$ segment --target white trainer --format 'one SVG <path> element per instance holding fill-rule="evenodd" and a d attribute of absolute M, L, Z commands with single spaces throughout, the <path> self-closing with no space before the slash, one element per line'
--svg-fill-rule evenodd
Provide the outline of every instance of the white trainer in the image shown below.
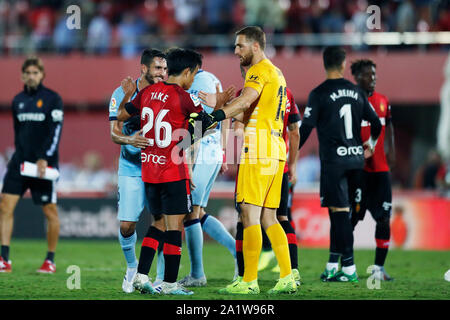
<path fill-rule="evenodd" d="M 137 268 L 127 268 L 127 271 L 124 277 L 122 285 L 122 288 L 125 293 L 130 293 L 134 292 L 134 289 L 133 282 L 137 272 Z"/>
<path fill-rule="evenodd" d="M 204 276 L 200 278 L 194 278 L 190 275 L 187 275 L 186 277 L 179 281 L 177 282 L 181 285 L 187 287 L 202 287 L 207 285 L 207 281 L 205 276 Z"/>
<path fill-rule="evenodd" d="M 173 283 L 163 282 L 161 285 L 161 294 L 170 295 L 192 295 L 194 292 L 187 289 L 177 282 Z"/>
<path fill-rule="evenodd" d="M 133 284 L 134 288 L 142 293 L 156 294 L 160 293 L 154 289 L 150 280 L 151 280 L 148 276 L 143 274 L 137 273 L 134 279 Z"/>

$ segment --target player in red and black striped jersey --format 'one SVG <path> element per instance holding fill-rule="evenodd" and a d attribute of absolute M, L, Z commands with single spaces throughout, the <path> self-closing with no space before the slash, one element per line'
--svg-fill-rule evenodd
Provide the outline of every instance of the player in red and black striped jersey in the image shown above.
<path fill-rule="evenodd" d="M 192 211 L 192 203 L 190 191 L 190 177 L 183 150 L 179 143 L 185 140 L 189 118 L 192 113 L 201 114 L 203 109 L 197 97 L 189 94 L 185 90 L 189 89 L 202 62 L 202 55 L 192 50 L 174 49 L 169 51 L 167 55 L 168 77 L 167 82 L 152 84 L 141 90 L 133 100 L 127 103 L 135 90 L 135 83 L 130 77 L 121 82 L 125 95 L 119 107 L 117 116 L 118 120 L 123 121 L 135 114 L 140 114 L 142 135 L 149 140 L 149 146 L 141 150 L 141 157 L 142 179 L 144 181 L 150 212 L 155 215 L 164 214 L 166 221 L 166 230 L 161 230 L 152 225 L 143 241 L 136 278 L 134 282 L 134 287 L 142 292 L 157 293 L 156 289 L 152 287 L 146 274 L 142 270 L 148 271 L 160 242 L 164 242 L 163 252 L 165 263 L 164 281 L 161 286 L 161 294 L 189 295 L 194 293 L 184 288 L 176 282 L 178 274 L 181 256 L 183 218 Z"/>
<path fill-rule="evenodd" d="M 351 219 L 354 228 L 359 220 L 363 220 L 365 215 L 365 211 L 369 210 L 376 223 L 375 239 L 376 241 L 374 275 L 377 279 L 389 281 L 393 279 L 384 271 L 384 265 L 389 248 L 390 238 L 390 221 L 392 201 L 390 166 L 394 165 L 395 158 L 393 126 L 391 119 L 391 107 L 387 98 L 383 95 L 375 91 L 376 79 L 376 64 L 370 60 L 358 60 L 352 63 L 351 70 L 357 84 L 367 93 L 369 102 L 377 114 L 382 125 L 382 129 L 371 157 L 365 160 L 363 176 L 363 185 L 361 195 L 361 208 L 354 208 L 354 214 Z M 370 137 L 370 124 L 363 120 L 361 127 L 361 137 L 364 142 Z"/>

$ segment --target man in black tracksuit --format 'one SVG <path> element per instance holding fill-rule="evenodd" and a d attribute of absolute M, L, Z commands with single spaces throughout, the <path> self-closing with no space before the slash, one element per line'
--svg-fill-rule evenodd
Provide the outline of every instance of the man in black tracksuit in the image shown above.
<path fill-rule="evenodd" d="M 48 222 L 47 234 L 48 250 L 45 260 L 38 272 L 47 273 L 55 273 L 54 255 L 59 236 L 59 222 L 56 201 L 55 181 L 43 179 L 47 167 L 58 168 L 58 150 L 63 121 L 63 104 L 60 96 L 55 92 L 43 86 L 42 81 L 45 75 L 42 61 L 38 58 L 32 57 L 25 60 L 22 66 L 22 80 L 24 84 L 24 90 L 14 97 L 12 104 L 12 108 L 15 136 L 15 152 L 10 160 L 4 180 L 0 205 L 0 227 L 1 243 L 0 272 L 11 272 L 11 262 L 9 258 L 9 248 L 13 227 L 13 212 L 19 200 L 28 189 L 30 189 L 33 201 L 36 205 L 41 205 Z M 25 161 L 36 163 L 37 167 L 37 178 L 22 176 L 20 172 L 21 164 Z"/>

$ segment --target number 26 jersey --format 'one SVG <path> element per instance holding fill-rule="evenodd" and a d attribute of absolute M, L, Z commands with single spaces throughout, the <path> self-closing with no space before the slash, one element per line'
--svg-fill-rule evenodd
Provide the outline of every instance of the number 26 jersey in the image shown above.
<path fill-rule="evenodd" d="M 142 181 L 149 183 L 162 183 L 182 180 L 190 178 L 183 151 L 177 144 L 186 137 L 187 132 L 189 115 L 194 112 L 199 112 L 203 110 L 199 99 L 195 96 L 191 95 L 176 84 L 172 84 L 160 82 L 149 86 L 139 92 L 133 100 L 125 105 L 125 108 L 129 114 L 140 114 L 142 134 L 149 140 L 151 146 L 141 149 Z"/>

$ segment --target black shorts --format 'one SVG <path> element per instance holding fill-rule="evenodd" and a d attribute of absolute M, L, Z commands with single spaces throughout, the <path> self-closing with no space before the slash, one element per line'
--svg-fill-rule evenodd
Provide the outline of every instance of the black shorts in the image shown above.
<path fill-rule="evenodd" d="M 289 177 L 287 172 L 283 174 L 283 176 L 281 190 L 281 195 L 280 204 L 277 210 L 277 215 L 282 216 L 287 216 L 288 214 L 289 200 Z"/>
<path fill-rule="evenodd" d="M 145 183 L 145 189 L 150 211 L 154 215 L 164 214 L 169 215 L 178 215 L 192 213 L 192 197 L 191 197 L 189 180 L 180 180 L 178 181 L 152 184 L 154 183 Z"/>
<path fill-rule="evenodd" d="M 344 169 L 332 166 L 321 166 L 320 189 L 320 199 L 322 207 L 336 207 L 341 208 L 358 206 L 361 200 L 362 178 L 362 169 Z"/>
<path fill-rule="evenodd" d="M 36 178 L 27 177 L 20 175 L 20 163 L 13 160 L 8 164 L 8 168 L 3 181 L 2 194 L 8 194 L 19 195 L 21 198 L 27 190 L 30 189 L 33 202 L 37 205 L 44 205 L 57 202 L 57 195 L 54 181 Z"/>
<path fill-rule="evenodd" d="M 361 206 L 360 219 L 361 221 L 363 219 L 366 210 L 370 211 L 372 217 L 376 220 L 391 216 L 392 200 L 392 193 L 390 172 L 369 172 L 363 171 L 363 177 L 362 200 Z"/>

